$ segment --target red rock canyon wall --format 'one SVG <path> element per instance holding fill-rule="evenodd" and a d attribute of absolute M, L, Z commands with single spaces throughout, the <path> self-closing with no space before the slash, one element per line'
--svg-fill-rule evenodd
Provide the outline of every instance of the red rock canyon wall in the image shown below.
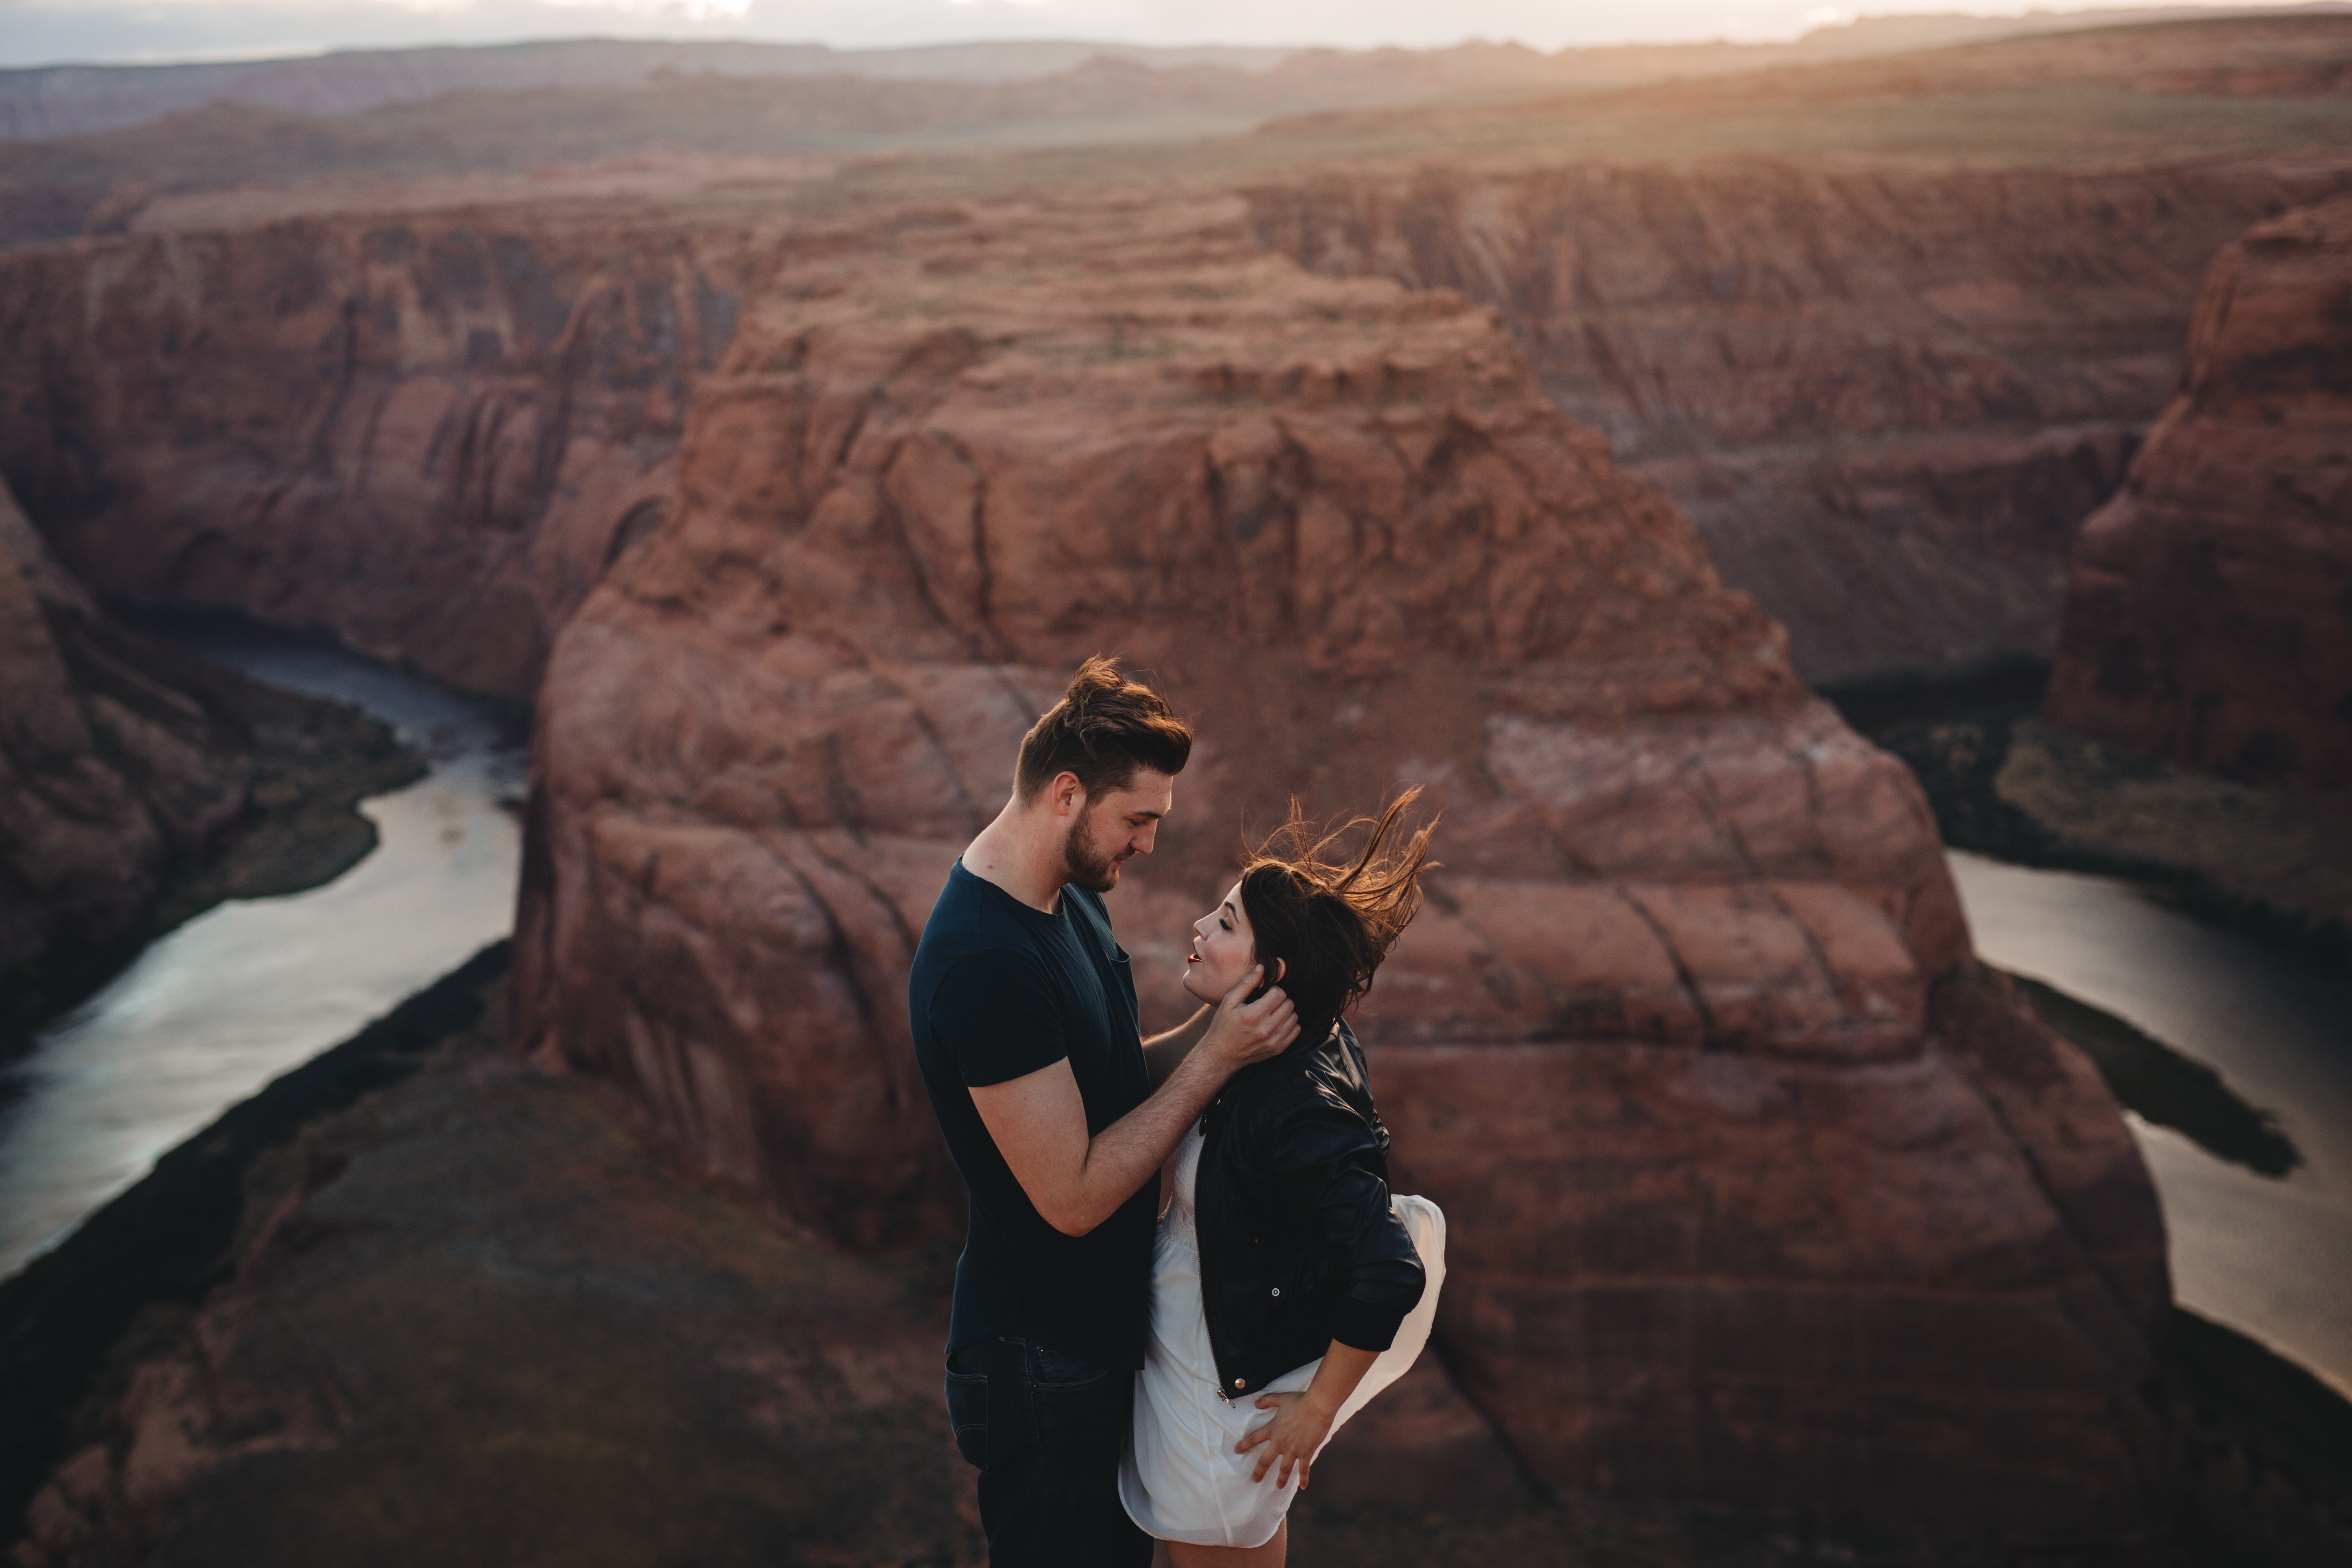
<path fill-rule="evenodd" d="M 2136 460 L 2124 490 L 2085 523 L 2075 546 L 2061 646 L 2046 710 L 2055 723 L 2156 756 L 2260 783 L 2336 789 L 2352 787 L 2352 199 L 2338 199 L 2260 225 L 2221 254 L 2207 277 L 2189 334 L 2185 384 Z"/>
<path fill-rule="evenodd" d="M 4 484 L 0 484 L 0 981 L 64 950 L 103 950 L 135 936 L 149 915 L 168 858 L 203 847 L 243 812 L 253 765 L 244 744 L 200 703 L 160 675 L 143 649 L 103 615 L 50 553 Z"/>
<path fill-rule="evenodd" d="M 1955 674 L 2015 657 L 2052 655 L 2074 528 L 2118 486 L 2137 440 L 2173 393 L 2197 279 L 2212 254 L 2253 221 L 2352 184 L 2346 166 L 2225 165 L 2084 172 L 1720 159 L 1683 164 L 1586 163 L 1535 168 L 1424 166 L 1410 175 L 1331 174 L 1255 192 L 1251 220 L 1260 241 L 1319 270 L 1454 289 L 1500 310 L 1548 391 L 1572 417 L 1606 434 L 1619 460 L 1664 489 L 1698 526 L 1727 582 L 1748 590 L 1790 630 L 1797 668 L 1815 684 Z"/>
<path fill-rule="evenodd" d="M 664 524 L 607 575 L 558 639 L 541 697 L 516 963 L 524 1044 L 599 1086 L 647 1136 L 789 1228 L 864 1249 L 952 1230 L 959 1201 L 906 1047 L 904 980 L 914 941 L 955 852 L 1003 801 L 1017 737 L 1083 655 L 1105 648 L 1152 671 L 1202 732 L 1158 855 L 1132 868 L 1113 903 L 1154 1028 L 1179 1016 L 1181 932 L 1228 877 L 1244 825 L 1270 823 L 1292 791 L 1328 812 L 1419 782 L 1444 814 L 1444 873 L 1372 997 L 1364 1029 L 1403 1176 L 1454 1216 L 1442 1339 L 1457 1384 L 1545 1487 L 1852 1513 L 1966 1533 L 2126 1539 L 2153 1517 L 2152 1418 L 2140 1391 L 2167 1300 L 2160 1221 L 2135 1147 L 2095 1074 L 1978 968 L 1916 783 L 1797 685 L 1780 631 L 1746 595 L 1725 590 L 1690 523 L 1559 411 L 1495 314 L 1444 293 L 1316 276 L 1261 249 L 1237 200 L 945 206 L 894 228 L 805 229 L 695 400 Z"/>
<path fill-rule="evenodd" d="M 1811 167 L 1758 160 L 1316 176 L 1252 195 L 1257 238 L 1319 270 L 1452 288 L 1499 309 L 1552 396 L 1691 515 L 1725 574 L 1790 629 L 1797 668 L 1815 683 L 1951 674 L 2053 648 L 2073 529 L 2117 487 L 2139 435 L 2173 391 L 2196 279 L 2212 252 L 2254 220 L 2342 187 L 2352 174 L 2326 167 L 2204 166 L 2105 174 Z M 737 310 L 776 262 L 772 237 L 614 206 L 594 211 L 303 220 L 218 234 L 146 237 L 0 257 L 0 320 L 28 352 L 0 366 L 0 468 L 70 566 L 101 594 L 230 605 L 269 620 L 315 626 L 464 685 L 528 697 L 553 635 L 613 555 L 652 525 L 694 382 L 724 353 Z"/>
<path fill-rule="evenodd" d="M 275 624 L 329 629 L 355 647 L 471 689 L 529 699 L 554 634 L 613 557 L 650 529 L 671 482 L 670 467 L 693 381 L 726 352 L 741 288 L 761 268 L 744 236 L 602 213 L 506 219 L 489 212 L 296 221 L 243 230 L 87 242 L 0 258 L 0 332 L 13 347 L 0 373 L 0 470 L 69 567 L 95 592 L 148 601 L 226 605 Z"/>

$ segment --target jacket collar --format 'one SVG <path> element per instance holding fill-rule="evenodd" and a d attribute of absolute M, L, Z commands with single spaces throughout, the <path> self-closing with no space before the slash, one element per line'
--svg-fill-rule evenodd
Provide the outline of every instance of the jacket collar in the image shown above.
<path fill-rule="evenodd" d="M 1286 1069 L 1297 1070 L 1319 1059 L 1334 1064 L 1345 1063 L 1346 1056 L 1343 1042 L 1353 1042 L 1352 1030 L 1341 1020 L 1321 1035 L 1310 1037 L 1304 1033 L 1276 1057 L 1254 1063 L 1234 1075 L 1233 1083 L 1266 1077 Z"/>

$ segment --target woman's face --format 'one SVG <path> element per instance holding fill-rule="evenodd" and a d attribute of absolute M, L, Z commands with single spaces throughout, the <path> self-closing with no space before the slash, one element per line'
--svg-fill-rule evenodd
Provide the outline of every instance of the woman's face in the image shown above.
<path fill-rule="evenodd" d="M 1250 973 L 1256 963 L 1254 935 L 1243 907 L 1240 885 L 1236 882 L 1218 908 L 1193 923 L 1194 936 L 1184 978 L 1184 989 L 1200 1000 L 1214 1004 Z"/>

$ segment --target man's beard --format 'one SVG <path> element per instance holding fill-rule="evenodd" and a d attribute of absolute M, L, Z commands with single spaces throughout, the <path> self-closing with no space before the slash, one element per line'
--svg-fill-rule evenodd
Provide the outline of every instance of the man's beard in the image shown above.
<path fill-rule="evenodd" d="M 1120 858 L 1115 853 L 1106 853 L 1095 847 L 1089 829 L 1093 814 L 1091 809 L 1081 813 L 1066 833 L 1063 847 L 1063 881 L 1096 894 L 1109 891 L 1118 885 Z"/>

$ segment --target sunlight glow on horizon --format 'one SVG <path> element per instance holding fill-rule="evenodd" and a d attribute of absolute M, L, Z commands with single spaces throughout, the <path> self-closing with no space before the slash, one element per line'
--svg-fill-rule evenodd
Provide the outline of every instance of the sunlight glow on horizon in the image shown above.
<path fill-rule="evenodd" d="M 2288 9 L 2269 0 L 2079 0 L 2072 5 L 2030 0 L 1864 0 L 1855 5 L 1823 5 L 1815 0 L 0 0 L 0 68 L 58 63 L 131 63 L 281 58 L 356 49 L 480 45 L 590 37 L 825 45 L 844 49 L 1049 39 L 1171 47 L 1436 48 L 1472 40 L 1515 41 L 1541 50 L 1638 43 L 1780 42 L 1824 27 L 1905 16 L 2018 16 L 2034 12 L 2216 8 Z"/>

